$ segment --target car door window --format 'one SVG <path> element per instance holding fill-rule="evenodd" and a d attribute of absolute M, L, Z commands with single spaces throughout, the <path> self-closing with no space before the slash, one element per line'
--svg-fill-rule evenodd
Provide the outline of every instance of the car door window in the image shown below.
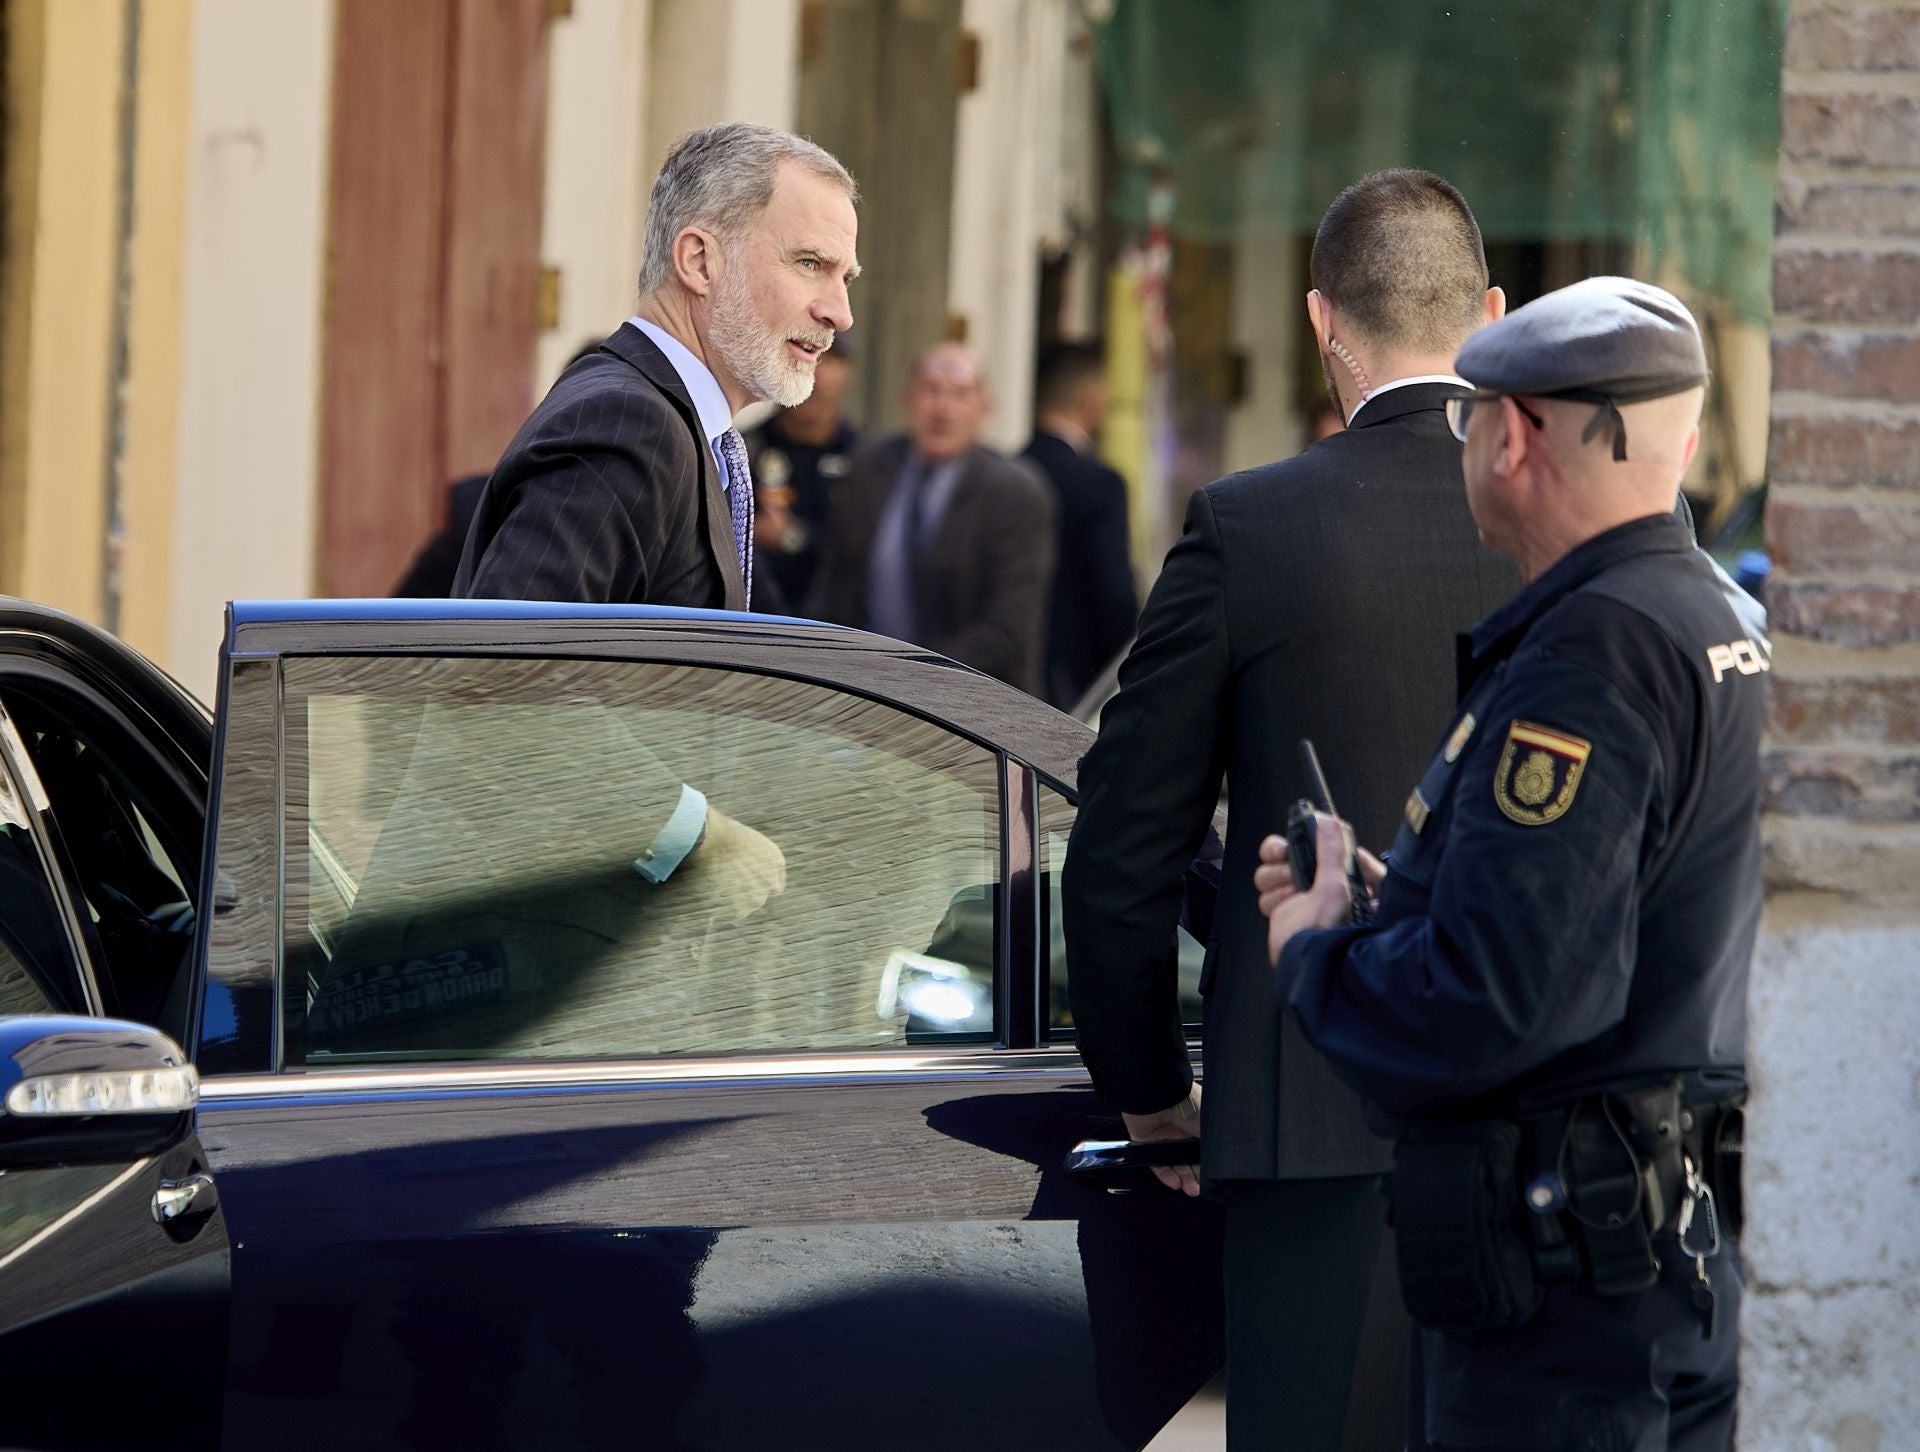
<path fill-rule="evenodd" d="M 408 1059 L 671 1055 L 870 1048 L 991 1038 L 1000 852 L 999 757 L 984 747 L 892 708 L 811 683 L 705 668 L 623 662 L 327 656 L 284 662 L 284 1043 L 288 1065 Z"/>
<path fill-rule="evenodd" d="M 141 750 L 66 702 L 17 689 L 8 701 L 17 730 L 51 805 L 56 837 L 70 866 L 83 908 L 96 934 L 109 1011 L 183 1035 L 190 972 L 188 961 L 195 921 L 188 882 L 197 880 L 197 867 L 186 855 L 200 844 L 164 841 L 161 818 L 140 782 Z"/>
<path fill-rule="evenodd" d="M 1043 869 L 1046 885 L 1047 940 L 1049 945 L 1048 1016 L 1049 1037 L 1056 1041 L 1071 1039 L 1073 1022 L 1069 999 L 1069 971 L 1061 908 L 1061 882 L 1068 844 L 1078 807 L 1058 791 L 1041 782 L 1038 791 Z M 1177 928 L 1178 983 L 1183 1022 L 1197 1031 L 1202 1019 L 1203 1003 L 1200 988 L 1205 949 L 1184 924 Z"/>
<path fill-rule="evenodd" d="M 0 1016 L 53 1012 L 86 1013 L 80 970 L 51 877 L 32 826 L 33 815 L 44 811 L 45 802 L 10 718 L 0 710 Z M 7 758 L 17 763 L 24 774 L 17 780 Z"/>

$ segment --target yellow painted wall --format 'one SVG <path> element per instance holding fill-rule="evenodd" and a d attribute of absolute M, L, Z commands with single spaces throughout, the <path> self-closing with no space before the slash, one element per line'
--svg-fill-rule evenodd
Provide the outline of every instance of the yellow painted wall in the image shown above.
<path fill-rule="evenodd" d="M 5 321 L 11 342 L 24 329 L 22 368 L 9 381 L 4 407 L 11 429 L 0 491 L 8 495 L 16 535 L 8 556 L 7 590 L 96 619 L 101 607 L 106 406 L 114 255 L 116 131 L 121 29 L 118 0 L 27 0 L 15 5 L 14 66 L 35 73 L 26 98 L 37 105 L 35 156 L 9 200 L 25 249 L 12 255 L 10 268 L 25 272 Z"/>
<path fill-rule="evenodd" d="M 9 227 L 0 369 L 0 589 L 99 621 L 105 612 L 109 396 L 119 195 L 121 71 L 126 33 L 120 0 L 13 0 L 8 87 L 16 128 L 8 138 L 7 171 Z M 140 647 L 158 651 L 167 640 L 173 531 L 190 35 L 194 0 L 145 0 L 140 16 L 125 408 L 121 633 Z"/>
<path fill-rule="evenodd" d="M 4 211 L 5 235 L 0 238 L 0 593 L 19 594 L 25 555 L 28 378 L 31 359 L 32 241 L 34 234 L 33 199 L 37 196 L 45 15 L 42 0 L 11 0 L 4 86 L 7 103 L 0 180 L 8 188 Z"/>
<path fill-rule="evenodd" d="M 188 184 L 187 136 L 191 105 L 193 0 L 144 0 L 140 45 L 130 311 L 123 520 L 125 528 L 120 634 L 137 648 L 163 659 L 169 647 L 180 404 L 184 254 Z"/>

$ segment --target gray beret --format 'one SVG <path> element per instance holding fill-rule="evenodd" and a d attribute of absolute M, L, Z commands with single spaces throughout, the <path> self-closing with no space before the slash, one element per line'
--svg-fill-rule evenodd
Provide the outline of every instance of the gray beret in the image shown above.
<path fill-rule="evenodd" d="M 1622 277 L 1597 277 L 1551 292 L 1470 335 L 1457 357 L 1456 372 L 1475 386 L 1490 392 L 1592 402 L 1600 407 L 1582 437 L 1590 440 L 1604 424 L 1612 422 L 1614 459 L 1626 458 L 1625 428 L 1617 407 L 1682 392 L 1705 384 L 1709 372 L 1699 330 L 1688 309 L 1670 293 L 1652 285 Z"/>

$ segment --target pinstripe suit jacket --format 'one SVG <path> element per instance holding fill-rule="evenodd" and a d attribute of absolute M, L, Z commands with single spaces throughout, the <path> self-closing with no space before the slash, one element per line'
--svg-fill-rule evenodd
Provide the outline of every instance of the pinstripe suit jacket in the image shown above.
<path fill-rule="evenodd" d="M 690 397 L 670 362 L 637 328 L 625 323 L 598 350 L 568 368 L 515 436 L 487 482 L 452 590 L 457 597 L 656 604 L 743 610 L 746 601 L 724 486 Z"/>

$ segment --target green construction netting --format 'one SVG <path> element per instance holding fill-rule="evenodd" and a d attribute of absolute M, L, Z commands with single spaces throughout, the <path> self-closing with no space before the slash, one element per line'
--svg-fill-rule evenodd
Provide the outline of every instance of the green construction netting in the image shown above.
<path fill-rule="evenodd" d="M 1175 234 L 1198 240 L 1228 242 L 1250 221 L 1311 232 L 1329 200 L 1350 180 L 1386 166 L 1421 166 L 1446 176 L 1464 191 L 1490 241 L 1609 241 L 1644 248 L 1653 269 L 1677 268 L 1688 284 L 1762 320 L 1768 316 L 1784 0 L 1117 0 L 1099 33 L 1100 68 L 1124 175 L 1113 196 L 1121 221 L 1144 222 L 1154 184 L 1171 188 Z"/>

